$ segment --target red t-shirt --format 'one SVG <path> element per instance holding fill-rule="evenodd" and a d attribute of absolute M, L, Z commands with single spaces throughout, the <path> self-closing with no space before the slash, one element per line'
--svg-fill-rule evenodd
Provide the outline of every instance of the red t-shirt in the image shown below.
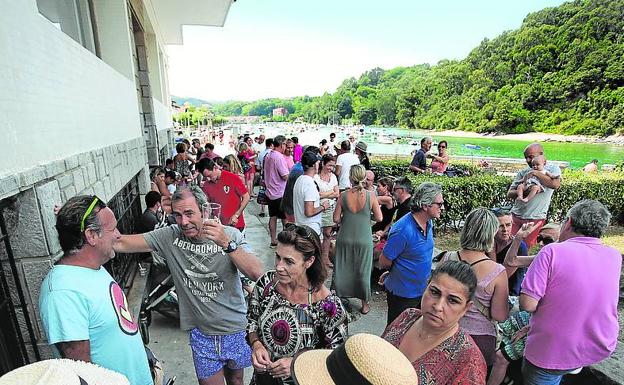
<path fill-rule="evenodd" d="M 221 204 L 221 214 L 220 218 L 223 225 L 228 225 L 231 218 L 239 208 L 241 203 L 241 197 L 248 192 L 243 182 L 239 176 L 230 172 L 223 170 L 220 177 L 216 182 L 208 182 L 204 183 L 202 188 L 210 202 Z M 235 227 L 241 231 L 245 226 L 244 217 L 242 212 Z"/>

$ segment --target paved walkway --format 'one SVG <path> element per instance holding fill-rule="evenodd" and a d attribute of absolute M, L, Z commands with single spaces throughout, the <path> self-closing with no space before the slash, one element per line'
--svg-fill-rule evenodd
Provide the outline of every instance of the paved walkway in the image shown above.
<path fill-rule="evenodd" d="M 149 346 L 158 358 L 162 359 L 166 372 L 178 376 L 175 385 L 193 385 L 197 384 L 190 347 L 188 345 L 188 333 L 180 330 L 178 321 L 165 318 L 154 311 L 152 325 L 150 329 L 151 340 Z M 269 247 L 270 240 L 268 232 L 268 217 L 258 217 L 259 207 L 254 201 L 249 204 L 245 212 L 245 219 L 247 227 L 245 236 L 254 251 L 263 262 L 266 270 L 273 268 L 274 249 Z M 371 302 L 371 310 L 365 317 L 359 313 L 359 300 L 354 300 L 356 309 L 351 312 L 354 320 L 349 326 L 349 335 L 364 332 L 380 335 L 384 329 L 387 311 L 384 293 L 380 293 L 373 288 L 373 298 Z M 252 370 L 248 368 L 245 372 L 245 384 L 249 383 Z"/>

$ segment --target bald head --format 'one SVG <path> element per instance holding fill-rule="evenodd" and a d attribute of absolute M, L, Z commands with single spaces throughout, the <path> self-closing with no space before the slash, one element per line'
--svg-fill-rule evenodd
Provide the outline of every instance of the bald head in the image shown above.
<path fill-rule="evenodd" d="M 530 167 L 532 163 L 532 160 L 536 157 L 544 154 L 543 148 L 541 144 L 537 143 L 531 143 L 525 148 L 524 152 L 524 156 L 526 161 L 529 166 Z"/>
<path fill-rule="evenodd" d="M 367 170 L 366 173 L 366 189 L 370 190 L 373 188 L 375 175 L 372 170 Z"/>

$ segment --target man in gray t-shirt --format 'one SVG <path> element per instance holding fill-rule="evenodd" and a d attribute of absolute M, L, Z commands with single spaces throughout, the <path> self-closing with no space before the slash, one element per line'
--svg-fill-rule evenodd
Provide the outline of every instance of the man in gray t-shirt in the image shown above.
<path fill-rule="evenodd" d="M 261 261 L 251 253 L 241 233 L 235 228 L 224 226 L 213 220 L 204 221 L 201 207 L 207 201 L 203 192 L 197 185 L 177 189 L 172 198 L 172 214 L 176 219 L 176 225 L 137 235 L 123 235 L 113 246 L 116 252 L 143 252 L 156 251 L 166 259 L 175 284 L 179 302 L 181 329 L 190 331 L 190 340 L 196 372 L 200 385 L 217 382 L 222 384 L 225 376 L 228 384 L 242 384 L 243 368 L 251 365 L 251 352 L 245 340 L 246 318 L 246 308 L 238 271 L 255 281 L 261 276 L 263 270 Z"/>
<path fill-rule="evenodd" d="M 554 190 L 558 189 L 561 184 L 561 170 L 559 166 L 553 163 L 546 163 L 545 168 L 553 177 L 544 174 L 531 168 L 531 163 L 534 157 L 545 154 L 540 143 L 532 143 L 526 147 L 524 153 L 525 159 L 529 167 L 518 172 L 509 188 L 507 196 L 510 199 L 514 199 L 514 204 L 511 211 L 513 223 L 511 233 L 515 234 L 524 223 L 531 222 L 538 224 L 537 228 L 524 240 L 529 248 L 534 245 L 542 225 L 545 223 Z M 522 201 L 518 199 L 517 186 L 530 177 L 538 178 L 545 190 L 538 194 L 533 198 L 527 202 Z"/>

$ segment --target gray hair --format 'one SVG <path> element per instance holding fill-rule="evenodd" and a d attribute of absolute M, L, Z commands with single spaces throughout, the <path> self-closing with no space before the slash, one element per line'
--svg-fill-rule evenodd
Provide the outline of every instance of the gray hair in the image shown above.
<path fill-rule="evenodd" d="M 596 200 L 591 200 L 587 199 L 578 202 L 570 208 L 566 215 L 566 219 L 570 219 L 572 229 L 575 233 L 590 237 L 600 238 L 603 234 L 610 222 L 611 214 L 605 206 L 600 202 Z"/>
<path fill-rule="evenodd" d="M 433 141 L 432 137 L 426 136 L 421 139 L 421 145 L 427 142 L 428 141 L 434 142 Z"/>
<path fill-rule="evenodd" d="M 410 179 L 406 177 L 400 177 L 394 180 L 394 188 L 402 188 L 411 195 L 413 192 L 413 188 L 412 183 Z"/>
<path fill-rule="evenodd" d="M 415 189 L 411 199 L 410 208 L 412 212 L 417 212 L 422 211 L 422 207 L 431 205 L 435 201 L 435 197 L 442 194 L 442 189 L 440 185 L 434 183 L 428 182 L 422 183 Z M 396 183 L 395 186 L 396 189 Z"/>
<path fill-rule="evenodd" d="M 286 137 L 282 135 L 278 135 L 273 138 L 274 146 L 279 146 L 285 142 L 286 142 Z"/>
<path fill-rule="evenodd" d="M 471 211 L 468 215 L 460 234 L 460 242 L 462 249 L 486 252 L 490 251 L 493 247 L 495 236 L 498 230 L 499 224 L 497 217 L 489 210 L 483 207 L 479 207 Z"/>
<path fill-rule="evenodd" d="M 185 187 L 178 187 L 171 198 L 172 203 L 182 200 L 186 198 L 190 195 L 194 198 L 200 210 L 201 210 L 203 205 L 207 203 L 207 198 L 205 194 L 201 188 L 196 185 L 189 185 Z"/>
<path fill-rule="evenodd" d="M 72 255 L 77 253 L 84 245 L 86 241 L 84 233 L 80 228 L 83 217 L 96 197 L 92 195 L 81 195 L 70 198 L 61 208 L 56 218 L 56 227 L 58 234 L 60 245 L 65 255 Z M 106 207 L 106 203 L 99 198 L 91 212 L 84 218 L 84 230 L 91 229 L 101 236 L 102 226 L 97 216 L 98 212 Z"/>

